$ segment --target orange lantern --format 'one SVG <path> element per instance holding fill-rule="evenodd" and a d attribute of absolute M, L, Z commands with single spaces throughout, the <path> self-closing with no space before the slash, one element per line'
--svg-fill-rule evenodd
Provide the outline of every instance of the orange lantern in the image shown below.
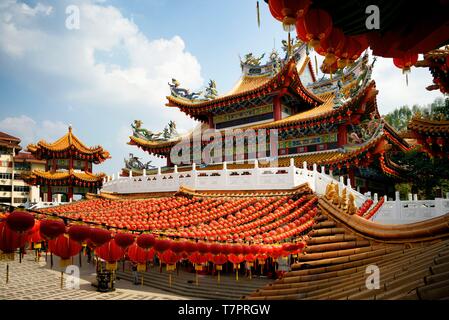
<path fill-rule="evenodd" d="M 410 72 L 410 68 L 417 62 L 418 58 L 418 54 L 417 54 L 406 53 L 399 57 L 393 58 L 393 62 L 396 67 L 402 69 L 404 74 Z"/>
<path fill-rule="evenodd" d="M 321 9 L 310 9 L 304 16 L 304 26 L 307 33 L 307 38 L 311 46 L 315 48 L 320 47 L 320 41 L 328 37 L 332 30 L 332 17 L 325 11 Z"/>
<path fill-rule="evenodd" d="M 107 262 L 106 267 L 107 270 L 116 270 L 117 268 L 117 261 L 121 259 L 124 256 L 125 250 L 116 243 L 114 239 L 113 239 L 108 242 L 104 244 L 96 249 L 95 250 L 96 255 Z"/>
<path fill-rule="evenodd" d="M 33 227 L 35 223 L 34 217 L 33 215 L 23 211 L 15 211 L 13 212 L 7 216 L 6 221 L 7 224 L 10 229 L 16 232 L 22 233 L 28 231 L 33 228 Z"/>
<path fill-rule="evenodd" d="M 56 238 L 48 242 L 49 251 L 57 256 L 61 257 L 60 266 L 64 267 L 70 264 L 70 258 L 80 252 L 83 247 L 75 241 L 71 240 L 68 235 L 62 234 Z"/>
<path fill-rule="evenodd" d="M 331 32 L 328 37 L 321 40 L 320 43 L 320 51 L 316 51 L 321 54 L 324 53 L 325 57 L 324 63 L 329 66 L 334 64 L 337 60 L 336 53 L 340 51 L 344 46 L 346 40 L 344 35 L 341 29 L 337 28 L 333 28 Z"/>
<path fill-rule="evenodd" d="M 302 18 L 307 11 L 311 3 L 311 0 L 269 0 L 269 7 L 270 11 L 274 18 L 282 22 L 284 30 L 288 32 L 293 31 L 297 18 Z"/>

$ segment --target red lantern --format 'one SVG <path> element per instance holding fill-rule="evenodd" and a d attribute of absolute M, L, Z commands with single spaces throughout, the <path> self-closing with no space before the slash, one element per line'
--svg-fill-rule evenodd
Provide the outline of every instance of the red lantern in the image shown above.
<path fill-rule="evenodd" d="M 171 246 L 172 241 L 167 239 L 156 239 L 154 243 L 154 249 L 157 251 L 162 253 L 163 252 L 169 249 Z"/>
<path fill-rule="evenodd" d="M 6 223 L 7 223 L 9 228 L 14 231 L 20 233 L 28 231 L 33 228 L 33 227 L 35 223 L 34 217 L 33 215 L 23 211 L 15 211 L 8 215 L 6 219 Z"/>
<path fill-rule="evenodd" d="M 232 254 L 228 255 L 228 260 L 234 264 L 234 266 L 238 265 L 239 264 L 245 260 L 244 255 L 242 254 Z"/>
<path fill-rule="evenodd" d="M 332 30 L 332 19 L 330 15 L 325 11 L 321 9 L 311 9 L 304 15 L 304 26 L 307 33 L 307 38 L 310 44 L 315 48 L 319 47 L 320 41 L 328 37 Z"/>
<path fill-rule="evenodd" d="M 325 58 L 324 63 L 329 66 L 334 64 L 337 59 L 335 54 L 339 52 L 343 49 L 346 40 L 344 35 L 340 28 L 333 28 L 331 32 L 328 37 L 320 41 L 320 52 L 323 52 L 325 54 Z"/>
<path fill-rule="evenodd" d="M 156 240 L 153 234 L 141 234 L 137 239 L 137 245 L 140 247 L 144 249 L 148 249 L 155 245 Z"/>
<path fill-rule="evenodd" d="M 64 233 L 65 233 L 66 226 L 65 225 L 63 221 L 59 219 L 57 220 L 49 219 L 45 219 L 47 220 L 42 220 L 40 224 L 40 234 L 44 239 L 48 240 L 52 240 L 58 237 Z"/>
<path fill-rule="evenodd" d="M 175 265 L 181 258 L 181 257 L 171 250 L 165 250 L 163 253 L 159 254 L 159 257 L 163 263 L 165 263 L 168 265 Z"/>
<path fill-rule="evenodd" d="M 127 248 L 134 243 L 134 235 L 133 235 L 129 233 L 117 233 L 114 237 L 115 243 L 122 248 L 125 249 Z"/>
<path fill-rule="evenodd" d="M 89 235 L 89 238 L 92 243 L 97 247 L 99 247 L 111 240 L 111 232 L 107 230 L 98 228 L 91 228 Z"/>
<path fill-rule="evenodd" d="M 288 32 L 293 31 L 294 26 L 297 18 L 302 18 L 307 11 L 310 5 L 310 0 L 270 0 L 269 5 L 270 11 L 275 18 L 283 23 L 284 30 Z"/>
<path fill-rule="evenodd" d="M 16 232 L 10 229 L 6 222 L 0 222 L 0 250 L 7 255 L 11 255 L 16 249 L 24 246 L 26 242 L 26 234 Z M 13 255 L 9 258 L 13 259 Z"/>
<path fill-rule="evenodd" d="M 304 23 L 304 18 L 298 18 L 296 22 L 296 27 L 297 37 L 302 41 L 306 43 L 308 42 L 307 33 Z"/>
<path fill-rule="evenodd" d="M 68 231 L 69 238 L 81 244 L 86 241 L 89 237 L 90 233 L 90 227 L 83 225 L 71 225 Z"/>
<path fill-rule="evenodd" d="M 191 241 L 183 241 L 182 247 L 183 246 L 185 252 L 188 253 L 192 253 L 196 251 L 197 249 L 196 243 L 195 243 Z"/>
<path fill-rule="evenodd" d="M 133 243 L 128 249 L 128 250 L 127 254 L 130 260 L 136 263 L 141 264 L 146 264 L 147 261 L 153 259 L 154 255 L 154 249 L 151 249 L 147 251 L 138 246 L 137 243 Z"/>
<path fill-rule="evenodd" d="M 410 72 L 410 68 L 417 62 L 418 58 L 418 54 L 405 53 L 402 56 L 393 58 L 393 62 L 396 67 L 402 69 L 404 74 Z"/>
<path fill-rule="evenodd" d="M 204 255 L 197 252 L 195 252 L 189 256 L 189 260 L 193 263 L 199 265 L 200 265 L 207 262 L 207 257 Z"/>
<path fill-rule="evenodd" d="M 217 254 L 212 257 L 212 262 L 216 265 L 221 265 L 225 264 L 228 260 L 227 256 L 223 254 Z"/>
<path fill-rule="evenodd" d="M 57 256 L 61 257 L 61 266 L 66 266 L 70 261 L 69 259 L 80 252 L 83 247 L 75 241 L 71 240 L 68 235 L 62 234 L 56 238 L 48 242 L 49 251 Z"/>
<path fill-rule="evenodd" d="M 40 229 L 40 222 L 39 220 L 35 220 L 35 223 L 33 227 L 28 233 L 28 240 L 29 242 L 34 244 L 34 249 L 39 249 L 41 246 L 40 242 L 44 241 L 43 240 L 41 236 L 39 231 Z"/>
<path fill-rule="evenodd" d="M 210 248 L 209 245 L 203 242 L 198 242 L 197 245 L 197 251 L 201 253 L 205 253 L 209 252 Z"/>
<path fill-rule="evenodd" d="M 114 264 L 124 256 L 125 252 L 123 248 L 118 245 L 114 239 L 113 239 L 99 247 L 95 250 L 96 255 L 97 255 L 108 263 L 110 264 Z M 113 267 L 111 268 L 106 268 L 109 270 L 113 270 L 117 269 Z"/>
<path fill-rule="evenodd" d="M 360 55 L 362 47 L 358 40 L 354 37 L 350 36 L 346 36 L 344 45 L 340 52 L 335 55 L 339 58 L 338 62 L 338 66 L 339 68 L 343 68 L 349 65 Z M 364 48 L 362 51 L 363 52 Z"/>

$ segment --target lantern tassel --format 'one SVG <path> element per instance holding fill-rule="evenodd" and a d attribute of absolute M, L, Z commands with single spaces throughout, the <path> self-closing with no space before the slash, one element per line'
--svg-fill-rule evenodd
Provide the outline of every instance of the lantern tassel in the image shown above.
<path fill-rule="evenodd" d="M 236 268 L 236 281 L 240 280 L 239 279 L 238 274 L 238 268 Z"/>
<path fill-rule="evenodd" d="M 171 289 L 172 285 L 172 275 L 170 271 L 169 273 L 169 286 Z"/>
<path fill-rule="evenodd" d="M 288 52 L 288 57 L 292 56 L 291 55 L 291 35 L 289 31 L 288 34 L 288 50 L 287 54 Z"/>
<path fill-rule="evenodd" d="M 218 275 L 217 282 L 220 283 L 220 270 L 218 270 Z"/>
<path fill-rule="evenodd" d="M 406 84 L 408 87 L 408 73 L 406 73 Z"/>
<path fill-rule="evenodd" d="M 198 277 L 198 271 L 196 271 L 195 278 L 196 282 L 196 286 L 200 285 L 199 284 Z"/>
<path fill-rule="evenodd" d="M 9 265 L 7 262 L 6 269 L 6 284 L 10 283 L 9 282 Z"/>
<path fill-rule="evenodd" d="M 60 284 L 60 288 L 63 289 L 64 274 L 63 270 L 62 272 L 61 270 Z"/>
<path fill-rule="evenodd" d="M 314 58 L 315 62 L 316 75 L 318 76 L 318 71 L 317 62 L 317 58 L 315 54 Z"/>
<path fill-rule="evenodd" d="M 258 0 L 256 5 L 257 15 L 257 20 L 258 26 L 260 29 L 260 23 L 261 25 L 260 20 L 260 9 L 259 2 Z"/>
<path fill-rule="evenodd" d="M 144 284 L 144 273 L 142 273 L 141 282 L 141 286 L 145 285 Z"/>

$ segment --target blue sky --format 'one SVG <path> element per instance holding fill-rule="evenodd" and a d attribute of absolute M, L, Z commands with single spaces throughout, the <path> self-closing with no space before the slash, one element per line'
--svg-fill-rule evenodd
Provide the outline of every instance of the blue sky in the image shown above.
<path fill-rule="evenodd" d="M 149 156 L 126 143 L 131 132 L 130 123 L 135 119 L 143 120 L 144 126 L 152 130 L 160 130 L 173 118 L 181 130 L 188 131 L 194 123 L 176 109 L 165 107 L 165 96 L 169 93 L 167 82 L 173 77 L 179 79 L 183 86 L 198 89 L 205 86 L 209 79 L 216 80 L 219 92 L 224 93 L 231 88 L 240 75 L 239 56 L 251 52 L 258 54 L 271 51 L 274 45 L 280 49 L 280 41 L 286 37 L 279 23 L 272 18 L 265 3 L 261 1 L 261 28 L 256 25 L 256 0 L 190 0 L 113 0 L 109 1 L 79 0 L 43 0 L 35 1 L 1 0 L 0 5 L 0 130 L 22 137 L 23 145 L 42 139 L 52 141 L 66 132 L 68 124 L 73 124 L 74 132 L 88 145 L 102 144 L 114 157 L 95 169 L 112 174 L 122 167 L 124 158 L 131 152 L 150 161 Z M 404 104 L 427 104 L 440 94 L 424 90 L 432 80 L 427 69 L 412 70 L 407 88 L 403 75 L 388 59 L 377 59 L 374 76 L 379 91 L 378 104 L 382 114 Z M 65 24 L 67 6 L 73 4 L 80 8 L 80 30 L 68 30 Z M 154 164 L 163 164 L 161 160 L 154 160 Z"/>

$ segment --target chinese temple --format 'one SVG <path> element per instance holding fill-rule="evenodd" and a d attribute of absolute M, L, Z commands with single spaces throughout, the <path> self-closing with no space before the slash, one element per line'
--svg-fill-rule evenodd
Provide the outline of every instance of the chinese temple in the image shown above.
<path fill-rule="evenodd" d="M 27 178 L 28 182 L 31 184 L 40 186 L 41 198 L 45 201 L 52 201 L 54 195 L 61 194 L 63 202 L 68 202 L 76 195 L 84 196 L 88 193 L 96 193 L 97 189 L 101 187 L 104 179 L 106 175 L 103 173 L 93 174 L 93 164 L 99 164 L 110 158 L 109 152 L 105 150 L 100 146 L 92 147 L 88 147 L 77 137 L 73 134 L 71 125 L 69 126 L 68 133 L 53 143 L 49 143 L 45 141 L 40 141 L 36 144 L 30 144 L 27 148 L 30 153 L 38 159 L 46 161 L 45 170 L 33 170 Z"/>
<path fill-rule="evenodd" d="M 305 44 L 299 41 L 289 47 L 284 43 L 285 58 L 280 58 L 277 52 L 273 51 L 266 63 L 262 63 L 262 57 L 256 57 L 250 53 L 241 62 L 242 75 L 232 90 L 225 95 L 218 95 L 214 81 L 210 81 L 204 95 L 182 88 L 174 78 L 170 85 L 172 94 L 167 97 L 167 107 L 175 107 L 199 122 L 202 131 L 209 129 L 217 130 L 223 137 L 223 150 L 227 142 L 225 132 L 230 129 L 254 130 L 258 134 L 265 132 L 269 135 L 271 130 L 277 130 L 278 146 L 274 153 L 279 166 L 289 166 L 290 158 L 294 158 L 295 165 L 300 166 L 305 162 L 322 166 L 333 175 L 350 178 L 355 188 L 362 192 L 373 191 L 383 194 L 394 193 L 392 181 L 400 179 L 401 169 L 389 160 L 390 152 L 410 150 L 410 145 L 396 133 L 394 129 L 381 119 L 377 108 L 376 99 L 377 92 L 375 83 L 371 76 L 374 62 L 370 64 L 367 53 L 342 71 L 338 71 L 329 77 L 317 79 Z M 181 141 L 190 140 L 192 153 L 199 150 L 192 143 L 193 132 L 183 136 L 179 136 L 173 123 L 166 128 L 163 133 L 154 133 L 141 127 L 142 121 L 136 121 L 133 127 L 134 134 L 130 138 L 129 144 L 138 146 L 152 155 L 167 158 L 167 166 L 171 167 L 175 164 L 170 157 L 178 151 L 171 150 Z M 243 154 L 236 147 L 232 153 L 214 157 L 212 163 L 202 163 L 204 167 L 211 169 L 225 162 L 232 163 L 237 167 L 239 160 L 252 160 L 249 151 L 251 142 L 247 138 Z M 202 152 L 208 147 L 208 141 L 202 141 Z M 190 156 L 190 162 L 176 164 L 190 165 L 194 156 Z"/>

